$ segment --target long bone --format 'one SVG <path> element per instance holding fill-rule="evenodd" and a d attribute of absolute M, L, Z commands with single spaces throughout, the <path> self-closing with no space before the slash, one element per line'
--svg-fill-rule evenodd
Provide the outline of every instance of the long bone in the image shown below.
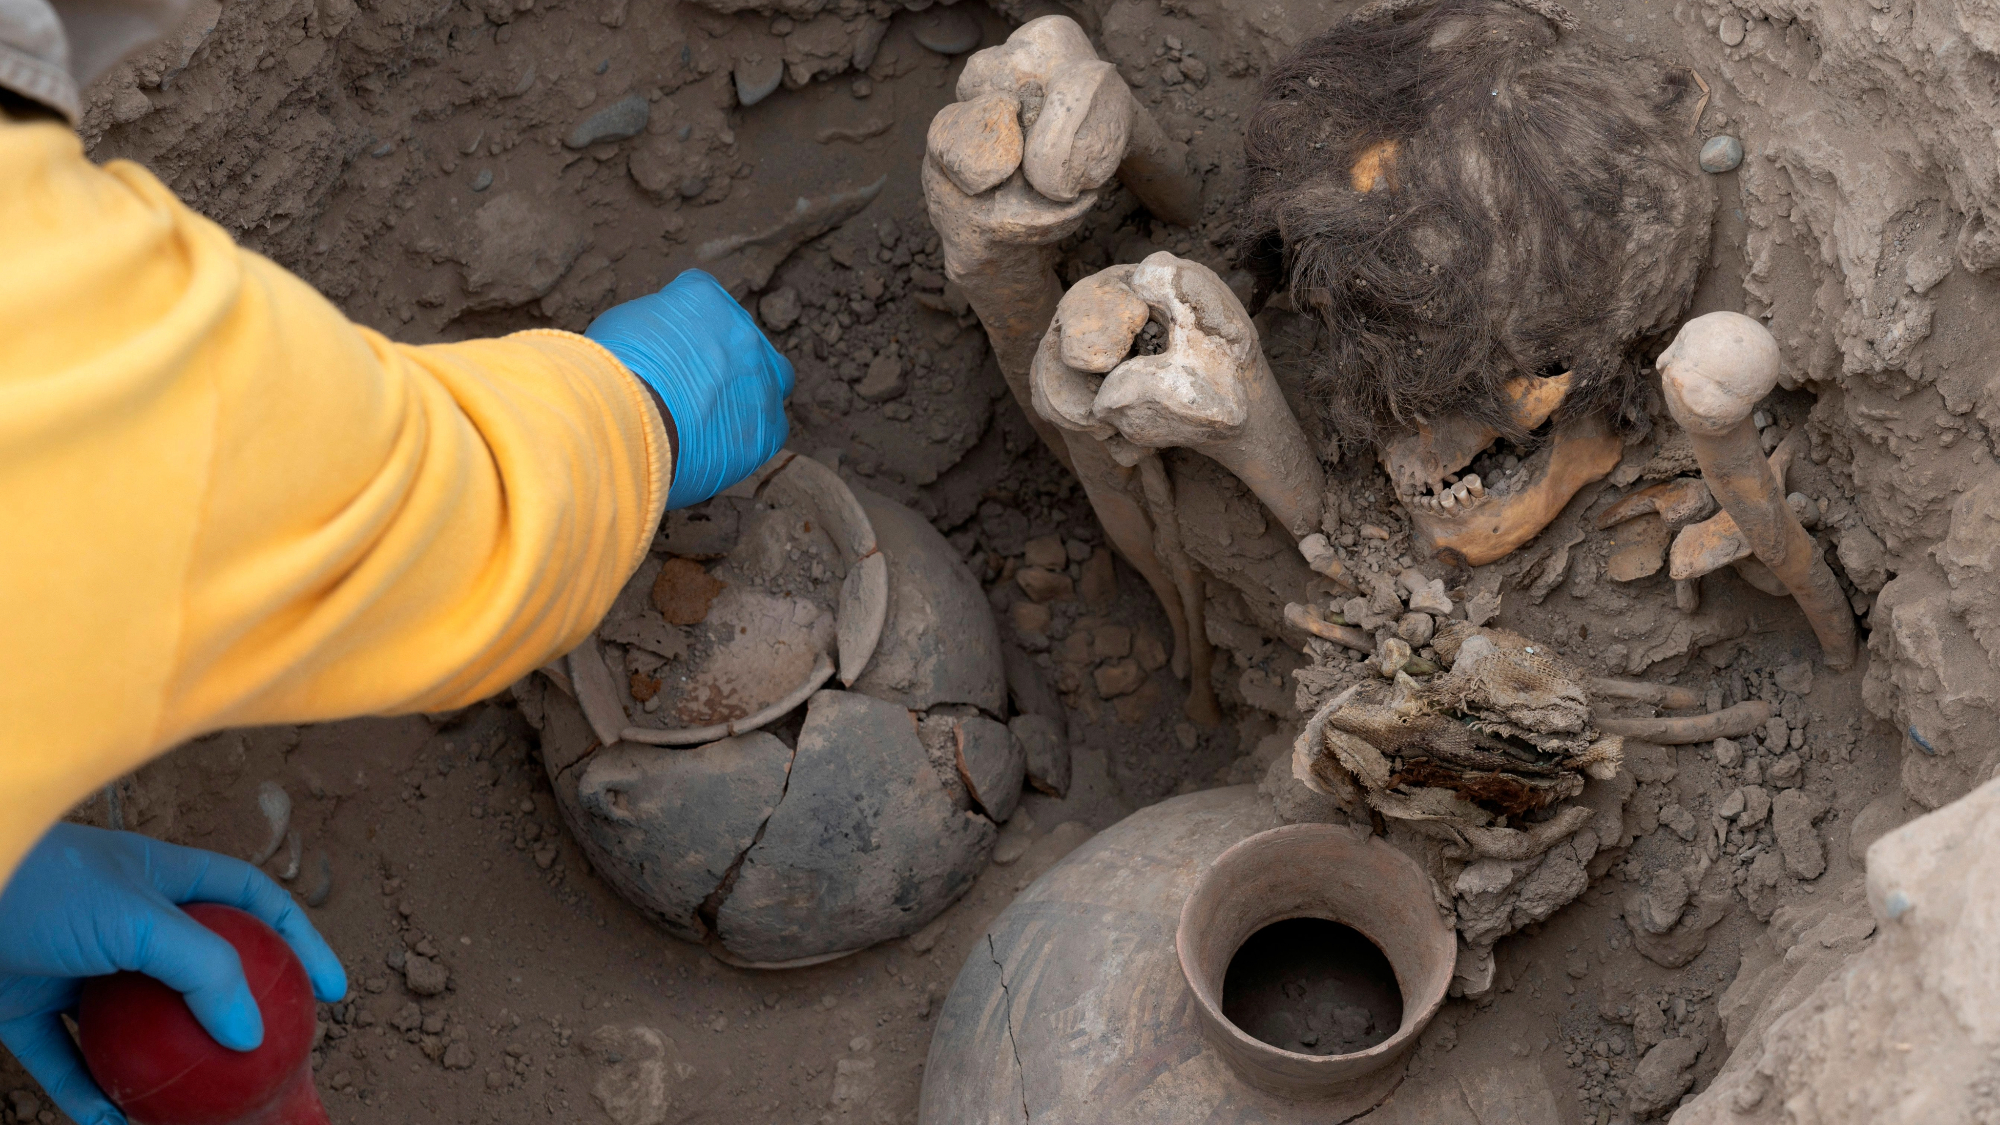
<path fill-rule="evenodd" d="M 1119 461 L 1135 459 L 1121 447 L 1192 449 L 1212 458 L 1245 482 L 1297 541 L 1314 532 L 1321 522 L 1324 482 L 1320 464 L 1279 389 L 1261 349 L 1255 328 L 1236 296 L 1208 268 L 1159 251 L 1137 266 L 1112 267 L 1066 293 L 1032 373 L 1035 412 L 1068 430 L 1106 441 Z M 1126 358 L 1138 334 L 1150 319 L 1165 325 L 1166 349 L 1155 355 Z"/>
<path fill-rule="evenodd" d="M 1200 180 L 1187 172 L 1186 147 L 1168 138 L 1108 65 L 1098 60 L 1080 26 L 1065 16 L 1047 16 L 1025 23 L 1004 43 L 970 57 L 956 87 L 960 102 L 941 111 L 929 130 L 923 179 L 928 207 L 943 248 L 947 275 L 960 286 L 987 331 L 1003 374 L 1024 409 L 1029 403 L 1028 379 L 1033 356 L 1063 291 L 1056 274 L 1057 242 L 1075 231 L 1114 172 L 1158 218 L 1189 226 L 1200 216 Z M 1070 455 L 1057 430 L 1029 412 L 1039 432 L 1067 464 Z"/>
<path fill-rule="evenodd" d="M 1185 146 L 1169 139 L 1108 66 L 1098 60 L 1083 30 L 1066 17 L 1048 16 L 1024 24 L 1003 44 L 971 56 L 956 87 L 960 102 L 941 111 L 930 128 L 922 174 L 928 207 L 943 248 L 947 276 L 961 287 L 987 333 L 1004 377 L 1038 433 L 1083 485 L 1113 547 L 1148 581 L 1169 617 L 1175 636 L 1173 669 L 1187 676 L 1207 642 L 1200 623 L 1188 623 L 1185 592 L 1155 545 L 1160 535 L 1132 466 L 1120 466 L 1093 442 L 1070 443 L 1062 431 L 1032 410 L 1029 380 L 1034 355 L 1055 313 L 1063 289 L 1056 275 L 1057 243 L 1078 228 L 1114 172 L 1156 217 L 1189 226 L 1200 217 L 1200 180 L 1188 172 Z M 1190 698 L 1191 716 L 1208 689 L 1204 678 Z"/>
<path fill-rule="evenodd" d="M 1751 414 L 1755 406 L 1776 384 L 1780 360 L 1776 342 L 1763 324 L 1736 312 L 1713 312 L 1686 323 L 1658 362 L 1669 410 L 1688 434 L 1706 482 L 1758 557 L 1791 592 L 1819 638 L 1825 663 L 1838 670 L 1853 663 L 1856 631 L 1851 610 L 1814 542 L 1790 509 L 1762 451 Z"/>

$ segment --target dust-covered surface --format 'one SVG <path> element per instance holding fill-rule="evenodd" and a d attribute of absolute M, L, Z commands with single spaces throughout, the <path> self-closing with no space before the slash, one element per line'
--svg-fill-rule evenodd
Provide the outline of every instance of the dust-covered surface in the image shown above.
<path fill-rule="evenodd" d="M 1028 793 L 972 890 L 923 933 L 824 966 L 774 973 L 733 969 L 663 933 L 596 877 L 563 827 L 529 727 L 507 698 L 454 715 L 223 733 L 184 747 L 123 785 L 128 824 L 166 839 L 252 856 L 266 841 L 257 785 L 284 784 L 301 844 L 295 887 L 351 970 L 353 997 L 326 1010 L 316 1079 L 336 1121 L 914 1121 L 931 1011 L 990 920 L 1030 879 L 1095 830 L 1171 793 L 1284 775 L 1301 700 L 1371 675 L 1360 653 L 1279 639 L 1287 542 L 1243 486 L 1190 453 L 1175 468 L 1215 476 L 1208 507 L 1185 512 L 1190 554 L 1212 571 L 1209 623 L 1227 721 L 1211 731 L 1181 720 L 1167 620 L 1138 576 L 1112 561 L 1086 502 L 1014 405 L 962 295 L 947 286 L 917 177 L 928 121 L 952 96 L 959 52 L 1054 4 L 739 3 L 648 0 L 291 0 L 197 4 L 188 27 L 93 88 L 84 132 L 95 156 L 140 159 L 210 218 L 315 284 L 353 318 L 414 343 L 549 325 L 570 329 L 698 264 L 742 294 L 800 370 L 792 446 L 932 519 L 988 586 L 1004 637 L 1029 649 L 1063 697 L 1076 763 L 1067 798 Z M 1905 975 L 1980 953 L 1932 934 L 1881 950 L 1859 883 L 1866 843 L 1990 778 L 1995 764 L 2000 478 L 1993 473 L 1992 290 L 2000 248 L 1993 67 L 2000 23 L 1979 4 L 1884 0 L 1877 5 L 1580 2 L 1574 14 L 1636 60 L 1694 68 L 1713 93 L 1687 144 L 1724 131 L 1744 141 L 1742 169 L 1713 179 L 1721 205 L 1694 310 L 1766 311 L 1785 355 L 1785 387 L 1764 404 L 1772 437 L 1802 427 L 1811 443 L 1790 474 L 1864 621 L 1868 654 L 1853 671 L 1829 673 L 1797 609 L 1723 570 L 1702 580 L 1699 609 L 1684 614 L 1665 572 L 1633 573 L 1596 517 L 1677 454 L 1645 444 L 1524 549 L 1475 572 L 1418 559 L 1388 480 L 1361 457 L 1330 469 L 1336 541 L 1371 615 L 1426 616 L 1396 579 L 1419 566 L 1463 615 L 1499 599 L 1493 624 L 1543 641 L 1587 672 L 1681 683 L 1713 709 L 1751 698 L 1774 704 L 1776 725 L 1728 745 L 1628 746 L 1625 771 L 1596 798 L 1591 848 L 1481 874 L 1458 901 L 1508 903 L 1489 993 L 1446 1005 L 1381 1119 L 1608 1121 L 1664 1115 L 1731 1065 L 1700 1120 L 1890 1121 L 1857 1100 L 1798 1101 L 1799 1092 L 1893 1052 L 1928 1056 L 1919 1036 L 1834 1042 L 1842 1006 L 1890 1020 L 1872 976 L 1817 994 L 1818 1013 L 1774 1026 L 1855 949 Z M 1244 124 L 1272 61 L 1352 7 L 1346 3 L 1088 0 L 1075 13 L 1204 177 L 1205 223 L 1193 233 L 1157 224 L 1115 192 L 1064 246 L 1064 281 L 1165 248 L 1229 273 Z M 1288 395 L 1311 364 L 1300 318 L 1271 308 L 1257 326 Z M 54 1120 L 9 1061 L 5 1120 Z M 1924 1002 L 1982 1035 L 1984 1025 L 1928 992 Z"/>

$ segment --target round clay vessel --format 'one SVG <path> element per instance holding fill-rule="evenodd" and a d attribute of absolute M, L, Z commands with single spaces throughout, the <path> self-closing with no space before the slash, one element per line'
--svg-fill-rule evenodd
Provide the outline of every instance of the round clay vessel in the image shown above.
<path fill-rule="evenodd" d="M 1364 1112 L 1388 1096 L 1400 1078 L 1404 1060 L 1445 998 L 1456 961 L 1455 933 L 1434 905 L 1431 881 L 1410 857 L 1359 830 L 1325 824 L 1296 824 L 1262 832 L 1230 846 L 1200 877 L 1181 908 L 1175 947 L 1204 1037 L 1241 1079 L 1260 1089 L 1294 1100 L 1323 1103 L 1335 1114 Z M 1296 918 L 1315 918 L 1342 924 L 1364 936 L 1387 957 L 1403 1000 L 1401 1025 L 1384 1040 L 1356 1053 L 1327 1055 L 1304 1054 L 1274 1046 L 1251 1036 L 1224 1015 L 1224 978 L 1243 943 L 1268 925 Z"/>

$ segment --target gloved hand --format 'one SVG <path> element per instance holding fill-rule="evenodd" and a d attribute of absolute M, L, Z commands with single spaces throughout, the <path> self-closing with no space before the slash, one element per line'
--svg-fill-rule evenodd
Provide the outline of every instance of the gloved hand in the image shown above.
<path fill-rule="evenodd" d="M 773 348 L 745 309 L 705 272 L 688 269 L 660 292 L 618 305 L 599 316 L 584 334 L 602 345 L 661 396 L 669 415 L 668 426 L 675 434 L 675 467 L 666 507 L 679 509 L 705 500 L 742 479 L 778 452 L 788 435 L 783 403 L 793 390 L 793 365 Z"/>
<path fill-rule="evenodd" d="M 125 970 L 144 972 L 181 992 L 199 1023 L 221 1044 L 235 1050 L 251 1050 L 262 1042 L 263 1024 L 233 946 L 177 909 L 178 903 L 209 902 L 240 908 L 274 927 L 300 957 L 318 999 L 331 1003 L 346 994 L 347 978 L 337 958 L 284 890 L 249 864 L 221 855 L 162 843 L 134 833 L 110 831 L 59 823 L 32 850 L 0 894 L 0 1039 L 65 1113 L 82 1125 L 122 1125 L 126 1120 L 94 1084 L 60 1017 L 75 1010 L 82 979 Z"/>

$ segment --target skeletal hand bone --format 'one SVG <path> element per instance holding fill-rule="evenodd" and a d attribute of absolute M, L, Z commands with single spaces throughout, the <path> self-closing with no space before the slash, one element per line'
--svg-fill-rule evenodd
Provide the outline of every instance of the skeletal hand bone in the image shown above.
<path fill-rule="evenodd" d="M 1380 459 L 1409 515 L 1418 541 L 1431 551 L 1453 551 L 1475 566 L 1495 561 L 1526 543 L 1551 522 L 1582 487 L 1610 473 L 1622 455 L 1622 444 L 1601 418 L 1577 418 L 1560 425 L 1548 443 L 1505 479 L 1486 481 L 1475 473 L 1447 482 L 1501 435 L 1499 430 L 1461 415 L 1425 423 L 1379 447 Z M 1518 377 L 1510 387 L 1518 429 L 1535 430 L 1551 416 L 1571 388 L 1571 375 L 1550 378 Z"/>
<path fill-rule="evenodd" d="M 1773 478 L 1750 417 L 1753 407 L 1776 385 L 1779 363 L 1778 347 L 1768 330 L 1755 320 L 1737 313 L 1715 312 L 1688 321 L 1658 362 L 1669 410 L 1688 433 L 1707 484 L 1759 558 L 1790 591 L 1818 635 L 1827 665 L 1846 668 L 1854 659 L 1855 631 L 1851 609 L 1812 539 L 1787 504 L 1783 486 Z"/>
<path fill-rule="evenodd" d="M 1246 482 L 1297 541 L 1319 528 L 1324 485 L 1321 467 L 1277 386 L 1251 320 L 1233 293 L 1207 268 L 1160 251 L 1137 266 L 1114 267 L 1074 287 L 1065 297 L 1033 368 L 1032 386 L 1035 412 L 1068 430 L 1103 440 L 1120 462 L 1136 462 L 1137 449 L 1190 448 L 1212 458 Z M 1165 349 L 1158 354 L 1127 357 L 1149 319 L 1165 326 Z"/>

